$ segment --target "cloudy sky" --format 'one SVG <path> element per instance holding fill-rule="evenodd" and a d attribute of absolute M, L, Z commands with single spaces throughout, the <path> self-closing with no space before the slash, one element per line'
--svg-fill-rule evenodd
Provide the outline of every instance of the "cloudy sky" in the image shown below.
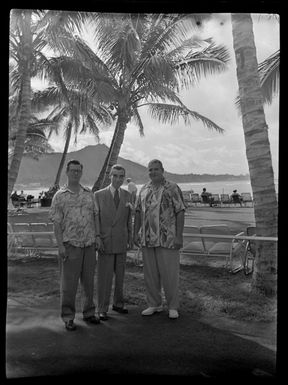
<path fill-rule="evenodd" d="M 126 130 L 124 142 L 121 149 L 120 156 L 146 166 L 149 160 L 153 158 L 161 159 L 166 170 L 175 173 L 192 173 L 199 174 L 208 173 L 215 174 L 230 173 L 235 175 L 248 173 L 248 165 L 246 157 L 244 137 L 241 118 L 235 106 L 235 100 L 238 88 L 232 37 L 232 30 L 230 14 L 217 14 L 215 19 L 207 23 L 202 33 L 203 38 L 212 37 L 216 43 L 225 45 L 230 51 L 230 58 L 229 68 L 224 73 L 202 78 L 197 86 L 180 94 L 182 101 L 191 109 L 212 120 L 225 130 L 224 135 L 207 129 L 201 122 L 193 121 L 190 127 L 180 123 L 174 126 L 161 124 L 151 118 L 144 109 L 139 109 L 144 126 L 145 137 L 140 137 L 138 130 L 133 124 L 129 124 Z M 254 33 L 257 55 L 259 63 L 279 49 L 280 40 L 279 35 L 279 23 L 274 19 L 259 19 L 259 15 L 253 15 Z M 271 106 L 265 106 L 266 121 L 269 128 L 269 136 L 275 177 L 278 173 L 278 146 L 279 124 L 279 97 L 276 97 Z M 78 135 L 77 146 L 71 141 L 69 152 L 78 150 L 88 145 L 97 144 L 95 137 L 88 135 Z M 113 127 L 110 131 L 100 132 L 100 142 L 109 146 L 113 133 Z M 52 137 L 51 144 L 55 151 L 62 151 L 64 146 L 63 138 L 58 137 Z"/>

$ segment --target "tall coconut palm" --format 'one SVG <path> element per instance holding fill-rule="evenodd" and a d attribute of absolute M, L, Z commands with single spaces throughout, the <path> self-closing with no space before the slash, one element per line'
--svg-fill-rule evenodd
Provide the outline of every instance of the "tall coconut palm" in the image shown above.
<path fill-rule="evenodd" d="M 247 157 L 253 194 L 255 220 L 256 222 L 257 234 L 261 236 L 277 236 L 277 218 L 278 212 L 276 195 L 274 181 L 274 177 L 268 132 L 263 106 L 263 98 L 261 89 L 253 30 L 253 26 L 252 19 L 250 14 L 232 14 L 231 18 L 232 22 L 233 43 L 236 60 L 240 102 Z M 257 248 L 255 264 L 252 280 L 252 285 L 253 289 L 263 292 L 268 295 L 275 295 L 277 287 L 277 261 L 276 246 L 274 242 L 259 242 Z"/>
<path fill-rule="evenodd" d="M 200 76 L 223 71 L 228 60 L 228 54 L 224 47 L 218 47 L 210 41 L 202 41 L 195 36 L 191 36 L 191 28 L 197 28 L 197 22 L 200 16 L 194 15 L 159 15 L 149 14 L 145 15 L 133 14 L 113 15 L 93 14 L 93 20 L 92 27 L 95 31 L 95 41 L 99 43 L 95 53 L 82 39 L 78 38 L 73 55 L 83 66 L 81 87 L 85 87 L 86 91 L 95 94 L 99 94 L 105 103 L 110 104 L 117 119 L 112 142 L 99 177 L 93 186 L 93 190 L 103 187 L 109 182 L 109 172 L 112 165 L 116 163 L 123 142 L 127 124 L 132 121 L 138 126 L 141 135 L 145 131 L 139 111 L 141 107 L 148 109 L 152 117 L 157 119 L 161 122 L 174 123 L 182 119 L 186 125 L 191 124 L 191 119 L 199 120 L 208 128 L 223 132 L 222 128 L 209 119 L 190 109 L 183 104 L 177 95 L 182 86 L 187 88 L 196 83 Z M 71 80 L 73 75 L 71 70 Z"/>
<path fill-rule="evenodd" d="M 39 112 L 48 108 L 52 109 L 51 110 L 49 117 L 57 118 L 62 121 L 64 129 L 65 143 L 63 152 L 55 179 L 54 186 L 59 185 L 61 175 L 65 162 L 73 131 L 76 143 L 78 131 L 81 134 L 88 131 L 94 134 L 96 139 L 99 139 L 99 123 L 104 126 L 111 124 L 113 118 L 111 112 L 96 99 L 89 97 L 85 91 L 81 91 L 70 85 L 65 83 L 63 79 L 61 66 L 65 63 L 66 58 L 62 57 L 48 59 L 43 56 L 41 58 L 45 60 L 40 68 L 44 71 L 51 81 L 54 80 L 54 86 L 51 86 L 41 91 L 34 93 L 32 101 L 32 105 L 35 110 Z M 59 124 L 55 133 L 59 134 Z M 54 131 L 50 130 L 50 135 Z"/>
<path fill-rule="evenodd" d="M 14 151 L 8 172 L 8 180 L 7 203 L 9 200 L 10 196 L 18 175 L 21 161 L 24 151 L 26 135 L 30 117 L 31 107 L 31 73 L 32 51 L 31 17 L 31 10 L 14 10 L 11 14 L 11 20 L 10 27 L 11 33 L 14 37 L 14 40 L 11 39 L 11 44 L 15 44 L 14 58 L 19 66 L 20 82 L 19 113 L 17 123 L 17 138 L 16 136 Z"/>
<path fill-rule="evenodd" d="M 18 86 L 20 90 L 19 95 L 18 123 L 19 129 L 17 129 L 15 147 L 8 173 L 8 199 L 10 195 L 18 175 L 20 165 L 24 150 L 24 144 L 30 117 L 30 112 L 31 76 L 33 76 L 35 59 L 37 53 L 47 46 L 54 49 L 61 45 L 61 36 L 81 29 L 83 20 L 86 18 L 85 13 L 73 12 L 75 13 L 69 13 L 62 11 L 33 11 L 33 16 L 31 10 L 14 10 L 11 12 L 10 25 L 10 58 L 16 62 L 18 73 L 15 71 L 16 76 L 11 79 L 16 87 Z"/>

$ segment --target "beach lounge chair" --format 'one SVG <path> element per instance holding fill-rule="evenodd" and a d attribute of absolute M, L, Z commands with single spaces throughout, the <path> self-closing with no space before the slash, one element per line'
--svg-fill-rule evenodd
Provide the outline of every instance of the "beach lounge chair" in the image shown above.
<path fill-rule="evenodd" d="M 244 206 L 247 206 L 248 203 L 251 203 L 251 206 L 253 206 L 253 200 L 252 196 L 250 192 L 246 192 L 248 193 L 242 193 L 240 194 L 242 198 L 242 203 L 243 201 Z"/>
<path fill-rule="evenodd" d="M 200 236 L 199 238 L 193 236 L 193 237 L 189 236 L 189 234 L 200 234 L 200 228 L 197 226 L 185 226 L 184 229 L 183 239 L 184 237 L 183 245 L 183 249 L 182 247 L 181 252 L 188 254 L 190 253 L 195 254 L 201 254 L 199 255 L 205 254 L 205 251 L 203 243 L 203 242 Z"/>
<path fill-rule="evenodd" d="M 191 196 L 191 201 L 193 205 L 197 206 L 197 204 L 202 202 L 202 200 L 198 193 L 192 193 Z"/>
<path fill-rule="evenodd" d="M 239 271 L 244 268 L 243 263 L 243 258 L 245 245 L 245 241 L 241 240 L 237 240 L 236 237 L 240 235 L 244 235 L 244 232 L 239 232 L 232 240 L 219 237 L 212 238 L 204 237 L 202 238 L 204 246 L 208 256 L 225 257 L 225 268 L 228 268 L 229 271 L 234 273 Z M 207 225 L 200 227 L 200 234 L 215 235 L 233 235 L 227 225 Z"/>
<path fill-rule="evenodd" d="M 184 199 L 184 203 L 187 208 L 192 205 L 190 204 L 192 203 L 191 200 L 190 192 L 188 191 L 182 191 L 183 199 Z"/>
<path fill-rule="evenodd" d="M 27 248 L 31 248 L 34 247 L 34 239 L 32 235 L 28 233 L 30 233 L 30 227 L 29 223 L 15 223 L 12 225 L 13 231 L 15 234 L 15 239 L 19 247 Z M 20 231 L 21 232 L 26 233 L 24 234 L 19 235 Z"/>
<path fill-rule="evenodd" d="M 57 244 L 55 236 L 51 227 L 48 230 L 48 224 L 46 223 L 30 223 L 30 231 L 37 232 L 45 232 L 52 231 L 52 234 L 39 234 L 33 235 L 34 241 L 34 247 L 38 249 L 48 249 L 52 247 L 57 247 Z"/>
<path fill-rule="evenodd" d="M 13 235 L 16 241 L 18 248 L 26 249 L 47 250 L 53 249 L 57 248 L 57 242 L 53 230 L 53 225 L 45 223 L 15 223 L 12 227 L 13 231 Z M 45 232 L 48 234 L 41 234 L 41 232 Z M 39 232 L 39 234 L 35 234 L 35 232 Z"/>
<path fill-rule="evenodd" d="M 227 205 L 226 206 L 231 204 L 231 200 L 229 196 L 229 194 L 222 194 L 220 195 L 221 207 L 223 204 L 223 206 Z"/>
<path fill-rule="evenodd" d="M 220 200 L 219 194 L 212 194 L 210 198 L 212 201 L 214 206 L 215 205 L 220 205 L 221 201 Z"/>

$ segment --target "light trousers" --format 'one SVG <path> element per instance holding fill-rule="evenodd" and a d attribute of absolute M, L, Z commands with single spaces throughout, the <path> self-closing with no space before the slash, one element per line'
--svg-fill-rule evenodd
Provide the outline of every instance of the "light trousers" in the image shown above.
<path fill-rule="evenodd" d="M 113 305 L 120 307 L 124 307 L 124 301 L 123 290 L 125 269 L 126 259 L 126 253 L 112 254 L 98 253 L 97 274 L 97 312 L 108 312 L 112 287 L 113 276 L 115 276 L 114 285 Z"/>
<path fill-rule="evenodd" d="M 75 306 L 76 296 L 79 279 L 81 284 L 82 292 L 82 305 L 83 317 L 89 317 L 95 314 L 95 305 L 93 301 L 94 287 L 94 278 L 96 262 L 96 257 L 95 244 L 90 246 L 81 248 L 66 244 L 65 247 L 68 254 L 68 259 L 64 262 L 60 260 L 60 294 L 61 316 L 64 322 L 75 319 Z"/>
<path fill-rule="evenodd" d="M 163 287 L 168 309 L 173 309 L 177 310 L 179 306 L 179 275 L 180 257 L 179 250 L 171 249 L 160 247 L 142 247 L 144 270 L 144 280 L 146 289 L 147 301 L 149 307 L 159 307 L 162 303 L 161 287 Z"/>

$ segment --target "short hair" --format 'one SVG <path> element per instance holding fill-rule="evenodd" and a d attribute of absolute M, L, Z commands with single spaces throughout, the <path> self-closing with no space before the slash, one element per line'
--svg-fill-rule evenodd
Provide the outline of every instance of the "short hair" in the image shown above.
<path fill-rule="evenodd" d="M 130 182 L 131 180 L 131 178 L 129 176 L 127 179 L 127 182 Z"/>
<path fill-rule="evenodd" d="M 149 160 L 148 167 L 149 168 L 151 164 L 156 163 L 158 163 L 162 169 L 163 171 L 164 169 L 163 165 L 161 161 L 157 159 L 154 159 L 150 161 Z"/>
<path fill-rule="evenodd" d="M 111 176 L 112 175 L 112 171 L 115 170 L 123 170 L 124 172 L 124 176 L 126 173 L 126 171 L 124 167 L 120 164 L 114 164 L 111 168 L 109 175 Z"/>
<path fill-rule="evenodd" d="M 81 166 L 81 170 L 83 170 L 83 166 L 78 160 L 74 159 L 70 160 L 67 162 L 66 168 L 66 171 L 70 170 L 69 169 L 70 164 L 80 165 Z"/>

